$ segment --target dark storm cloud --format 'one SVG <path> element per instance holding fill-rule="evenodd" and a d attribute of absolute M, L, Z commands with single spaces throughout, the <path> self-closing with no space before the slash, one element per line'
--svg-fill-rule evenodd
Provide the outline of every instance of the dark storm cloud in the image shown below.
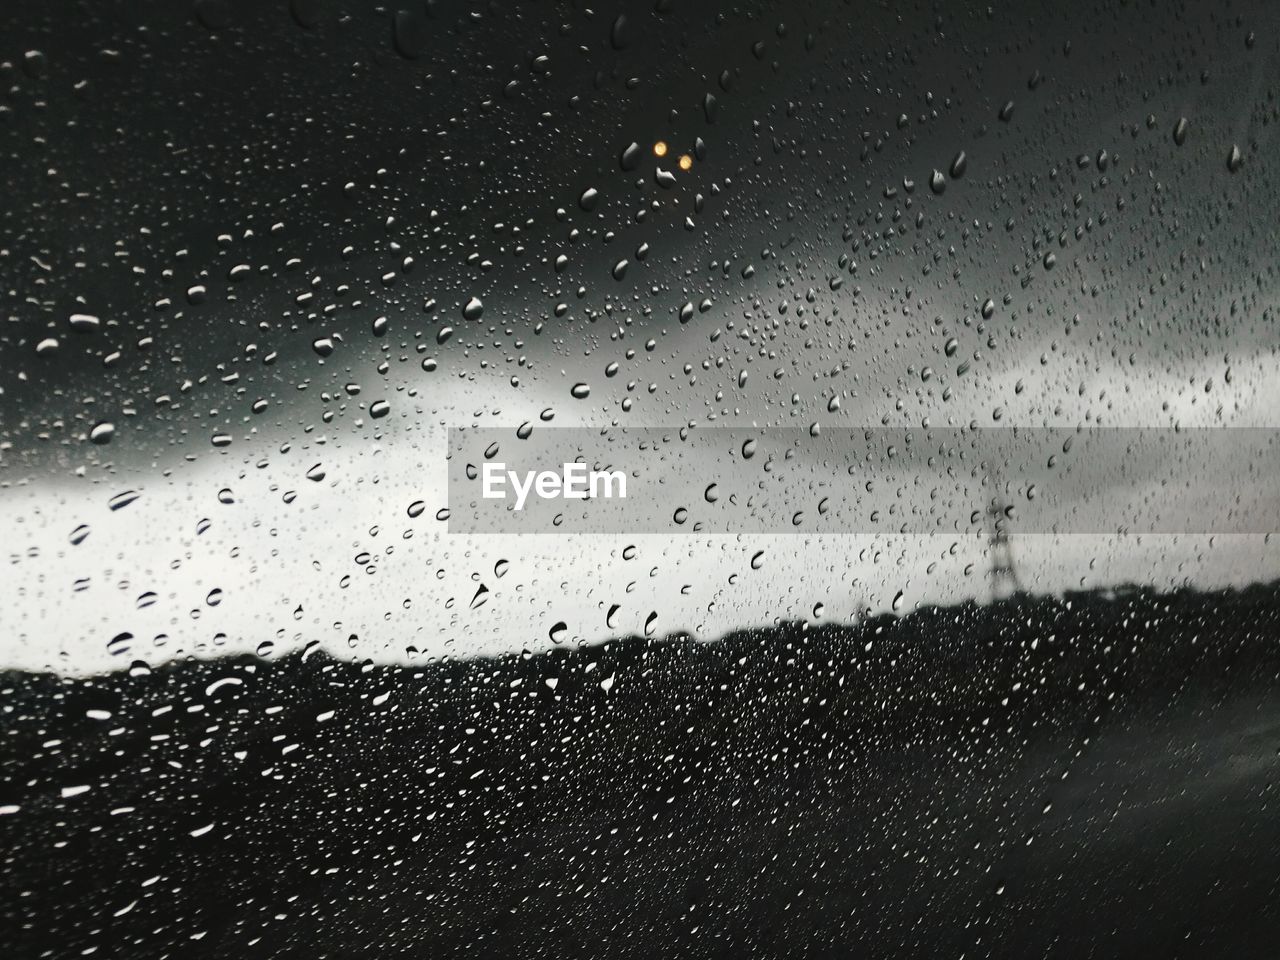
<path fill-rule="evenodd" d="M 1022 15 L 828 4 L 742 8 L 633 5 L 619 34 L 616 10 L 435 4 L 398 42 L 393 16 L 321 4 L 317 16 L 287 17 L 282 5 L 227 4 L 214 20 L 176 5 L 142 18 L 125 3 L 63 18 L 44 8 L 11 8 L 10 210 L 4 226 L 9 297 L 2 408 L 10 456 L 33 467 L 70 439 L 67 466 L 98 457 L 172 460 L 177 452 L 203 454 L 209 435 L 242 430 L 254 399 L 270 399 L 282 432 L 315 422 L 326 405 L 316 397 L 353 382 L 366 388 L 356 406 L 407 382 L 438 394 L 441 381 L 465 372 L 520 407 L 520 394 L 508 388 L 512 359 L 536 382 L 553 366 L 582 367 L 596 376 L 609 360 L 656 381 L 655 369 L 706 354 L 709 325 L 735 322 L 741 332 L 812 293 L 814 316 L 825 325 L 826 347 L 792 327 L 775 347 L 801 376 L 852 361 L 869 390 L 886 391 L 929 361 L 929 324 L 939 317 L 968 351 L 987 338 L 962 335 L 989 295 L 999 307 L 1001 349 L 994 361 L 1043 353 L 1081 296 L 1086 330 L 1107 331 L 1089 349 L 1158 365 L 1175 356 L 1223 366 L 1220 355 L 1268 344 L 1256 224 L 1275 220 L 1256 91 L 1270 47 L 1244 50 L 1244 29 L 1206 4 L 1200 18 L 1146 32 L 1150 48 L 1114 67 L 1141 12 L 1120 6 L 1074 26 L 1066 10 Z M 707 146 L 688 173 L 664 190 L 654 179 L 700 139 Z M 82 442 L 98 420 L 117 425 L 114 448 L 102 455 Z M 1243 141 L 1249 190 L 1224 159 L 1233 138 Z M 714 312 L 683 328 L 680 307 L 712 301 Z M 102 318 L 97 333 L 69 329 L 73 312 Z M 1168 131 L 1183 113 L 1193 134 L 1177 149 Z M 485 303 L 483 319 L 467 323 L 460 308 L 473 296 Z M 341 337 L 323 366 L 311 343 Z M 642 159 L 624 171 L 620 155 L 634 141 Z M 669 393 L 665 409 L 680 421 L 681 394 Z M 418 369 L 423 355 L 438 356 L 438 375 Z M 59 350 L 37 358 L 35 346 L 53 336 Z M 652 158 L 652 142 L 671 145 L 666 163 Z M 371 334 L 374 318 L 388 317 L 383 341 Z M 930 190 L 933 169 L 943 171 L 944 193 Z"/>

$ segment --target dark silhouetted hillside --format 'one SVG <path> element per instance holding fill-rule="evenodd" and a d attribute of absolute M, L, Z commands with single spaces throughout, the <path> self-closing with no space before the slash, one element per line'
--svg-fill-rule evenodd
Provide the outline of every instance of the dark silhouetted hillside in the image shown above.
<path fill-rule="evenodd" d="M 16 673 L 3 674 L 3 924 L 10 957 L 610 957 L 1272 957 L 1280 937 L 1280 826 L 1275 785 L 1280 744 L 1280 590 L 1273 586 L 1218 593 L 1130 591 L 922 610 L 852 626 L 789 624 L 714 640 L 623 638 L 597 647 L 395 667 L 337 661 L 323 655 L 190 661 L 84 679 Z"/>

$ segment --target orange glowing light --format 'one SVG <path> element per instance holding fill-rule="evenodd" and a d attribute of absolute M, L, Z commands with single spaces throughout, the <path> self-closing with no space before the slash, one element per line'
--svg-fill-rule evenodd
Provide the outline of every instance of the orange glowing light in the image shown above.
<path fill-rule="evenodd" d="M 686 154 L 681 156 L 678 161 L 678 166 L 682 171 L 686 171 L 690 170 L 693 164 L 692 157 Z"/>
<path fill-rule="evenodd" d="M 659 141 L 654 144 L 653 149 L 655 156 L 660 157 L 664 157 L 668 151 L 668 145 L 663 141 Z"/>

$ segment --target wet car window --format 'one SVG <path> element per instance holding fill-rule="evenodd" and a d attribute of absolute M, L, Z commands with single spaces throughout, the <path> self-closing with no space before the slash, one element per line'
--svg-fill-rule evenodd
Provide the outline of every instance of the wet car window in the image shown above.
<path fill-rule="evenodd" d="M 9 957 L 930 957 L 1275 956 L 1280 724 L 1277 265 L 1280 12 L 1267 2 L 928 3 L 473 0 L 216 0 L 63 4 L 14 0 L 0 11 L 0 539 L 0 939 Z"/>

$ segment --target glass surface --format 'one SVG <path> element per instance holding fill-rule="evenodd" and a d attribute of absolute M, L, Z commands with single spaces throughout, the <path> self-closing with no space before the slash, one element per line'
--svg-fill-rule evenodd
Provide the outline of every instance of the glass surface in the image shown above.
<path fill-rule="evenodd" d="M 0 9 L 0 844 L 0 949 L 8 958 L 395 957 L 1275 957 L 1280 937 L 1280 482 L 1280 138 L 1280 11 L 1273 2 L 932 3 L 472 0 L 204 0 L 167 3 L 8 0 Z"/>

